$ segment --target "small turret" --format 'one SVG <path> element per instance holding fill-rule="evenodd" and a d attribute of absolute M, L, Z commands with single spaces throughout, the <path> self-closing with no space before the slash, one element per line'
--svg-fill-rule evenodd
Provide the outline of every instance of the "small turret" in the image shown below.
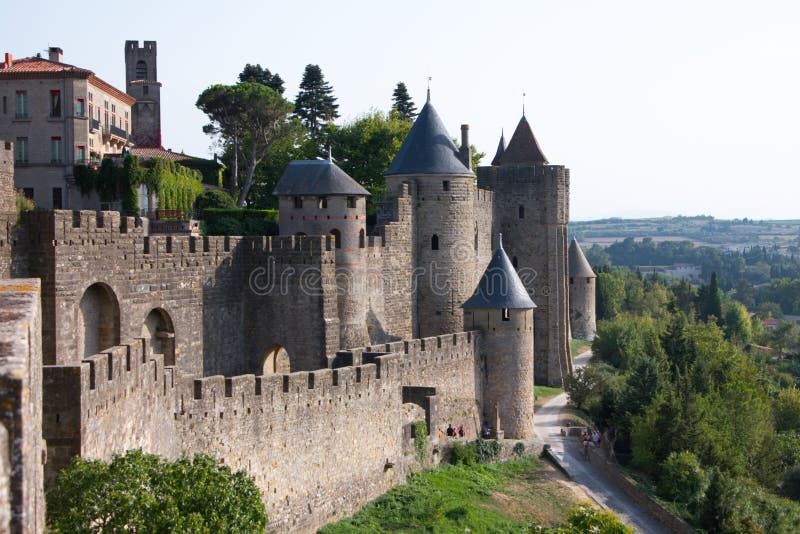
<path fill-rule="evenodd" d="M 470 330 L 476 329 L 482 332 L 480 350 L 486 361 L 486 369 L 483 412 L 486 420 L 497 421 L 498 429 L 506 438 L 525 439 L 532 437 L 534 432 L 534 412 L 533 311 L 535 306 L 502 246 L 502 237 L 501 233 L 498 247 L 471 297 L 463 304 L 465 329 Z"/>
<path fill-rule="evenodd" d="M 494 157 L 491 162 L 491 165 L 494 166 L 500 165 L 500 161 L 506 149 L 506 142 L 504 138 L 504 133 L 501 129 L 501 137 L 499 141 L 496 153 Z"/>
<path fill-rule="evenodd" d="M 593 340 L 596 334 L 596 312 L 595 307 L 596 303 L 595 290 L 596 276 L 582 251 L 580 246 L 574 237 L 569 248 L 569 304 L 571 333 L 574 339 Z"/>

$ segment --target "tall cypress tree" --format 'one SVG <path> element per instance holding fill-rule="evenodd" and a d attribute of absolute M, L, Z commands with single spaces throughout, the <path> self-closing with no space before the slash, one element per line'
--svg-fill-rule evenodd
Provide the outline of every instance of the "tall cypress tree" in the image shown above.
<path fill-rule="evenodd" d="M 409 94 L 406 85 L 402 82 L 398 82 L 393 93 L 393 99 L 392 110 L 396 111 L 401 119 L 412 120 L 417 116 L 416 107 Z"/>
<path fill-rule="evenodd" d="M 308 128 L 313 135 L 318 135 L 323 125 L 334 120 L 339 117 L 337 100 L 333 95 L 333 89 L 325 80 L 319 65 L 310 64 L 306 66 L 295 103 L 295 113 Z"/>

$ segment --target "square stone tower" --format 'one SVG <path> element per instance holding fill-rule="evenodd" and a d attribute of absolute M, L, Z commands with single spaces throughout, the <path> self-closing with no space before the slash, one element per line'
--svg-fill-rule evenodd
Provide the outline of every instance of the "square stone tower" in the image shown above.
<path fill-rule="evenodd" d="M 126 84 L 126 92 L 137 100 L 132 109 L 132 142 L 138 147 L 161 148 L 160 92 L 161 84 L 157 79 L 157 41 L 147 41 L 140 47 L 138 41 L 128 40 L 125 44 Z"/>
<path fill-rule="evenodd" d="M 494 232 L 503 232 L 506 251 L 530 295 L 537 305 L 534 332 L 535 383 L 561 387 L 564 375 L 571 373 L 572 367 L 568 344 L 569 334 L 567 268 L 567 228 L 569 209 L 569 171 L 565 166 L 549 164 L 540 147 L 526 118 L 523 115 L 506 149 L 502 140 L 491 166 L 478 168 L 478 186 L 494 191 L 493 220 Z"/>

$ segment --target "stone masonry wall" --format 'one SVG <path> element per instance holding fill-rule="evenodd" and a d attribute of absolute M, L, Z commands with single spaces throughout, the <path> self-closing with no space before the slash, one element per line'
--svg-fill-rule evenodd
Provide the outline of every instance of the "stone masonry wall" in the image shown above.
<path fill-rule="evenodd" d="M 142 336 L 145 319 L 154 308 L 164 310 L 174 326 L 177 374 L 188 376 L 253 372 L 253 362 L 263 355 L 248 352 L 263 348 L 245 333 L 258 329 L 262 338 L 271 336 L 291 354 L 302 354 L 312 360 L 297 362 L 297 368 L 318 368 L 338 347 L 335 293 L 324 275 L 308 278 L 302 287 L 297 277 L 298 265 L 310 267 L 318 274 L 334 262 L 330 242 L 324 238 L 267 238 L 146 236 L 141 228 L 135 227 L 134 218 L 122 218 L 115 212 L 80 211 L 31 212 L 27 219 L 27 245 L 30 249 L 30 275 L 42 278 L 44 360 L 45 364 L 76 365 L 85 357 L 79 344 L 82 335 L 80 301 L 87 289 L 94 284 L 101 283 L 112 292 L 120 306 L 118 339 L 133 339 Z M 256 268 L 275 279 L 289 282 L 265 295 L 252 290 L 251 283 Z M 259 309 L 260 301 L 270 314 L 256 317 L 260 322 L 255 326 L 246 322 L 246 309 Z"/>
<path fill-rule="evenodd" d="M 3 479 L 0 483 L 0 490 L 10 499 L 0 502 L 0 532 L 42 532 L 44 528 L 43 458 L 44 448 L 41 431 L 42 417 L 42 389 L 40 287 L 38 280 L 28 279 L 0 280 L 0 435 Z"/>
<path fill-rule="evenodd" d="M 48 457 L 45 476 L 48 485 L 73 456 L 110 461 L 113 455 L 137 448 L 172 459 L 179 455 L 181 447 L 175 427 L 175 414 L 180 405 L 177 396 L 175 369 L 163 365 L 163 355 L 148 355 L 144 339 L 137 339 L 129 344 L 113 347 L 99 354 L 87 357 L 78 365 L 44 366 L 43 435 L 47 442 Z"/>
<path fill-rule="evenodd" d="M 271 528 L 281 532 L 312 532 L 323 524 L 352 513 L 369 501 L 404 480 L 413 457 L 413 449 L 404 438 L 403 386 L 426 386 L 434 388 L 439 407 L 432 416 L 432 428 L 444 421 L 472 421 L 476 405 L 476 379 L 480 383 L 480 371 L 475 368 L 475 348 L 479 338 L 470 332 L 435 338 L 392 343 L 368 349 L 385 349 L 380 353 L 361 348 L 345 352 L 359 361 L 359 365 L 282 375 L 245 375 L 228 378 L 217 376 L 194 380 L 191 391 L 181 393 L 181 405 L 177 421 L 184 449 L 188 452 L 210 454 L 235 470 L 244 469 L 254 477 L 266 504 Z M 470 436 L 475 437 L 475 427 L 468 425 Z"/>

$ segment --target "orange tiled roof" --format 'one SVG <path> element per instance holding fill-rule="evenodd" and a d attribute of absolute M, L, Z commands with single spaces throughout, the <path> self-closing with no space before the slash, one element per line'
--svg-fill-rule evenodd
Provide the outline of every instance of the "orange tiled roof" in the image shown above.
<path fill-rule="evenodd" d="M 0 78 L 23 79 L 52 78 L 86 78 L 94 85 L 110 94 L 116 98 L 130 105 L 134 104 L 136 100 L 125 92 L 118 89 L 95 75 L 93 71 L 68 64 L 37 57 L 28 57 L 14 60 L 9 66 L 0 62 Z"/>
<path fill-rule="evenodd" d="M 161 148 L 143 147 L 132 147 L 130 150 L 130 154 L 138 157 L 142 159 L 147 159 L 158 158 L 175 161 L 178 161 L 190 159 L 203 159 L 182 153 L 175 152 Z"/>
<path fill-rule="evenodd" d="M 72 73 L 81 74 L 81 77 L 87 77 L 95 73 L 89 70 L 77 67 L 73 65 L 51 61 L 47 59 L 35 57 L 24 58 L 13 60 L 12 64 L 7 66 L 0 62 L 0 75 L 14 73 L 42 73 L 46 72 L 61 73 Z"/>

